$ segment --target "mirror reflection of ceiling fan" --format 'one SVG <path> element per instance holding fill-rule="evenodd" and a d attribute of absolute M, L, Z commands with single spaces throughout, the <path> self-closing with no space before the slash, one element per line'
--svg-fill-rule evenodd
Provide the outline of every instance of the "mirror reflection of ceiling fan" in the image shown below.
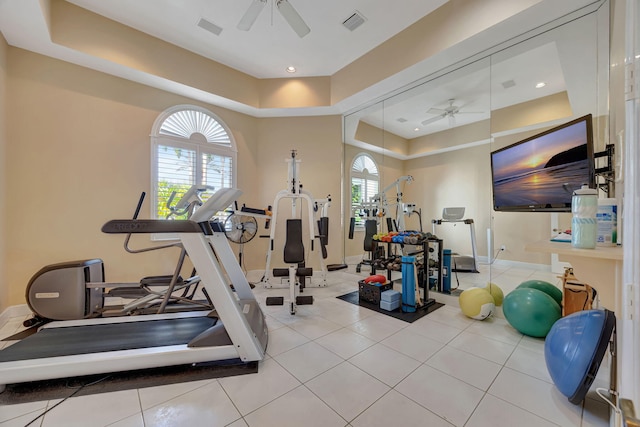
<path fill-rule="evenodd" d="M 271 0 L 272 2 L 283 17 L 295 32 L 302 38 L 310 32 L 310 29 L 302 18 L 288 0 Z M 252 0 L 251 4 L 241 19 L 237 26 L 238 29 L 245 31 L 250 30 L 262 10 L 269 0 Z"/>
<path fill-rule="evenodd" d="M 427 112 L 427 114 L 432 114 L 437 116 L 425 120 L 420 123 L 423 125 L 428 125 L 432 123 L 436 122 L 445 118 L 449 118 L 449 126 L 451 127 L 455 126 L 455 119 L 457 115 L 462 114 L 480 114 L 483 112 L 473 111 L 462 111 L 460 110 L 466 106 L 458 106 L 454 104 L 455 99 L 449 99 L 448 101 L 449 105 L 443 109 L 439 108 L 430 108 Z"/>

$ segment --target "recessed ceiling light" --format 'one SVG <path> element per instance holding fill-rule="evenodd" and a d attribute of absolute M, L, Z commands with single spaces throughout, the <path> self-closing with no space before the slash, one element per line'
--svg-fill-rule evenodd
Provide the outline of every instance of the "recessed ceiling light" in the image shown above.
<path fill-rule="evenodd" d="M 413 129 L 415 130 L 413 131 L 417 131 L 416 132 L 420 130 L 421 129 L 417 127 Z"/>
<path fill-rule="evenodd" d="M 535 87 L 538 88 L 542 88 L 546 86 L 546 83 L 544 82 L 540 82 L 536 84 Z"/>
<path fill-rule="evenodd" d="M 286 71 L 289 73 L 294 73 L 296 72 L 296 68 L 292 66 L 290 66 L 286 68 Z"/>

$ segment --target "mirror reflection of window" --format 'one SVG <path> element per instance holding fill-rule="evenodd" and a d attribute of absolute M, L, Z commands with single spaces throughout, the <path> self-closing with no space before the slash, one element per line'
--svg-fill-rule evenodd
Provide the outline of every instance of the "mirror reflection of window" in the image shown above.
<path fill-rule="evenodd" d="M 379 181 L 378 166 L 371 156 L 363 153 L 356 156 L 353 161 L 351 171 L 351 210 L 356 221 L 355 224 L 357 228 L 363 228 L 367 213 L 370 208 L 369 204 L 371 204 L 373 196 L 378 193 L 379 185 Z"/>

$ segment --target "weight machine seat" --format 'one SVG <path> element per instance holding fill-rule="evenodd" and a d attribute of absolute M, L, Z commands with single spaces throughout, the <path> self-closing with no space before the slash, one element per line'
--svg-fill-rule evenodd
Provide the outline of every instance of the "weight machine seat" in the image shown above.
<path fill-rule="evenodd" d="M 296 269 L 296 277 L 308 277 L 313 275 L 313 271 L 312 268 L 304 268 L 300 267 Z M 274 268 L 272 272 L 274 277 L 289 277 L 289 268 Z"/>
<path fill-rule="evenodd" d="M 284 262 L 288 264 L 299 264 L 304 262 L 304 247 L 302 239 L 302 219 L 287 219 L 286 226 L 286 239 L 284 249 Z"/>
<path fill-rule="evenodd" d="M 377 231 L 377 220 L 365 220 L 365 235 L 364 240 L 363 247 L 365 251 L 369 252 L 373 251 L 373 237 Z"/>

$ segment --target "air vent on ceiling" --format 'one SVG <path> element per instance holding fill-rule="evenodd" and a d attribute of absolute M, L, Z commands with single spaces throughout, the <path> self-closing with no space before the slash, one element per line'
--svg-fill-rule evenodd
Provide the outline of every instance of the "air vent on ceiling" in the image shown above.
<path fill-rule="evenodd" d="M 396 120 L 401 123 L 403 123 L 407 122 L 407 119 L 406 119 L 402 117 L 398 118 Z"/>
<path fill-rule="evenodd" d="M 208 21 L 203 18 L 201 18 L 197 25 L 202 28 L 216 35 L 220 35 L 221 31 L 222 32 L 223 28 L 220 27 L 211 22 Z"/>
<path fill-rule="evenodd" d="M 511 79 L 501 83 L 504 89 L 507 89 L 515 86 L 516 85 L 515 81 Z"/>
<path fill-rule="evenodd" d="M 348 30 L 353 31 L 360 26 L 366 21 L 366 19 L 360 12 L 356 11 L 354 11 L 354 13 L 345 20 L 344 19 L 343 24 Z"/>

